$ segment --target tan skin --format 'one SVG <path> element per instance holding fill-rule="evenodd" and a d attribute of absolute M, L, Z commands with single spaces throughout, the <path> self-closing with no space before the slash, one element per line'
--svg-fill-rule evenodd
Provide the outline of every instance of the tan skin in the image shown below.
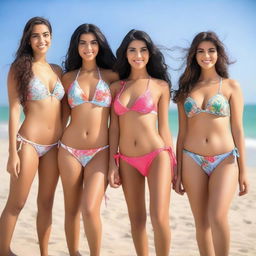
<path fill-rule="evenodd" d="M 100 250 L 102 231 L 102 227 L 100 217 L 100 207 L 107 185 L 108 158 L 109 150 L 105 149 L 96 154 L 90 162 L 83 168 L 76 158 L 63 148 L 60 148 L 58 157 L 61 177 L 64 191 L 65 205 L 65 226 L 66 238 L 69 250 L 71 256 L 78 255 L 80 207 L 80 203 L 83 217 L 84 227 L 88 242 L 91 256 L 96 256 L 100 255 Z M 66 104 L 65 116 L 71 115 L 71 122 L 65 130 L 61 140 L 64 144 L 77 149 L 90 149 L 99 148 L 108 145 L 108 121 L 110 108 L 103 108 L 91 103 L 84 103 L 70 110 L 69 106 Z M 90 101 L 93 97 L 96 86 L 99 80 L 97 69 L 96 58 L 99 50 L 99 46 L 94 33 L 81 34 L 78 50 L 82 60 L 81 70 L 78 78 L 78 82 L 85 95 L 87 95 Z M 108 84 L 118 79 L 117 74 L 109 70 L 100 69 L 102 79 Z M 63 77 L 63 82 L 66 92 L 75 79 L 78 71 L 77 70 L 66 73 Z"/>
<path fill-rule="evenodd" d="M 128 209 L 131 226 L 132 235 L 137 255 L 144 256 L 148 256 L 148 242 L 146 230 L 145 177 L 140 174 L 137 170 L 121 160 L 119 170 L 113 159 L 113 155 L 117 153 L 119 145 L 119 152 L 127 156 L 140 156 L 166 146 L 172 146 L 172 139 L 168 125 L 168 110 L 170 98 L 169 87 L 165 81 L 151 78 L 149 86 L 154 102 L 158 108 L 158 115 L 150 113 L 146 114 L 142 114 L 132 111 L 128 112 L 123 115 L 118 117 L 112 108 L 111 112 L 110 135 L 109 181 L 112 187 L 116 188 L 122 185 Z M 171 187 L 171 181 L 170 158 L 167 152 L 163 151 L 154 159 L 150 167 L 149 174 L 147 178 L 150 196 L 150 214 L 154 232 L 154 236 L 156 255 L 167 256 L 169 251 L 170 245 L 169 210 L 169 206 Z M 126 86 L 120 97 L 120 102 L 129 108 L 133 105 L 136 99 L 146 91 L 149 75 L 146 69 L 146 65 L 149 59 L 149 52 L 144 41 L 134 40 L 129 45 L 127 51 L 127 57 L 128 61 L 131 66 L 131 72 L 127 80 Z M 112 96 L 115 97 L 121 88 L 119 80 L 111 85 Z M 158 120 L 158 129 L 155 125 Z"/>
<path fill-rule="evenodd" d="M 187 118 L 184 111 L 183 102 L 178 103 L 179 119 L 179 132 L 177 142 L 178 174 L 175 189 L 177 193 L 182 194 L 187 193 L 195 220 L 196 230 L 196 234 L 200 255 L 205 256 L 227 256 L 229 252 L 229 230 L 227 217 L 229 208 L 237 186 L 237 180 L 239 183 L 239 196 L 245 195 L 248 191 L 248 184 L 247 171 L 245 165 L 245 151 L 242 121 L 243 105 L 243 100 L 241 90 L 239 85 L 236 81 L 229 79 L 223 79 L 221 92 L 227 99 L 230 105 L 230 117 L 219 117 L 206 113 L 201 113 L 191 118 Z M 215 66 L 218 56 L 216 48 L 214 44 L 208 41 L 204 41 L 199 44 L 196 55 L 197 61 L 201 68 L 201 74 L 199 80 L 195 85 L 189 96 L 195 100 L 200 108 L 204 109 L 209 99 L 218 92 L 220 78 L 216 71 Z M 233 155 L 228 157 L 216 167 L 210 176 L 206 175 L 198 164 L 190 157 L 182 152 L 184 148 L 199 155 L 210 156 L 226 153 L 231 151 L 234 147 L 238 148 L 240 156 L 235 162 Z"/>
<path fill-rule="evenodd" d="M 23 144 L 22 148 L 18 153 L 16 137 L 18 132 L 25 138 L 39 144 L 52 144 L 57 142 L 61 136 L 62 132 L 61 117 L 61 103 L 53 95 L 41 100 L 27 101 L 25 111 L 25 119 L 19 129 L 20 108 L 20 104 L 17 90 L 18 84 L 14 77 L 14 71 L 11 67 L 8 77 L 8 91 L 10 112 L 9 127 L 9 156 L 7 166 L 7 171 L 11 174 L 10 183 L 10 189 L 7 203 L 2 213 L 0 220 L 0 233 L 5 235 L 0 237 L 0 246 L 1 256 L 7 256 L 14 255 L 10 249 L 11 240 L 18 216 L 24 205 L 28 196 L 32 182 L 38 169 L 39 182 L 37 204 L 38 204 L 37 227 L 41 256 L 48 256 L 48 243 L 51 229 L 52 217 L 52 209 L 55 189 L 58 181 L 59 174 L 57 164 L 57 147 L 54 147 L 43 156 L 39 158 L 37 153 L 33 147 L 29 144 Z M 58 66 L 54 65 L 50 66 L 46 60 L 46 53 L 51 44 L 51 35 L 47 26 L 43 25 L 35 25 L 31 34 L 30 43 L 33 50 L 34 59 L 32 65 L 33 74 L 43 83 L 51 93 L 54 88 L 58 77 L 61 77 L 62 71 Z"/>

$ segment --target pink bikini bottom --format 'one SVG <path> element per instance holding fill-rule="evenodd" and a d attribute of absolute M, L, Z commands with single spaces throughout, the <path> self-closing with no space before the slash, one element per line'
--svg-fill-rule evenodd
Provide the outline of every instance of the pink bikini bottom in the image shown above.
<path fill-rule="evenodd" d="M 171 164 L 172 178 L 173 176 L 174 167 L 177 164 L 175 155 L 171 147 L 163 147 L 165 148 L 160 148 L 153 151 L 147 154 L 140 156 L 134 157 L 130 157 L 120 154 L 122 153 L 118 153 L 114 156 L 117 166 L 119 166 L 119 164 L 120 158 L 126 162 L 130 165 L 137 169 L 143 176 L 148 176 L 151 164 L 157 155 L 163 151 L 168 151 L 170 156 Z"/>

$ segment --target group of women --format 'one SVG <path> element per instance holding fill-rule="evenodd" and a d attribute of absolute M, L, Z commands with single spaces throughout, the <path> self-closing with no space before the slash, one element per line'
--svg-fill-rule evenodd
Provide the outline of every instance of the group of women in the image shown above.
<path fill-rule="evenodd" d="M 227 256 L 229 252 L 229 243 L 228 210 L 239 181 L 240 195 L 246 194 L 248 189 L 242 121 L 243 105 L 241 90 L 237 82 L 229 78 L 227 68 L 229 61 L 223 45 L 214 32 L 200 32 L 194 39 L 188 50 L 185 69 L 179 80 L 179 87 L 174 93 L 173 100 L 178 104 L 179 122 L 179 130 L 176 149 L 177 155 L 177 164 L 172 139 L 168 123 L 168 112 L 172 89 L 170 79 L 164 57 L 160 50 L 156 47 L 147 33 L 137 30 L 132 30 L 126 35 L 118 49 L 115 57 L 104 35 L 94 24 L 82 24 L 73 33 L 64 63 L 64 74 L 59 66 L 47 63 L 46 54 L 51 44 L 52 30 L 49 20 L 39 17 L 34 17 L 27 22 L 14 61 L 11 66 L 8 77 L 8 90 L 10 111 L 9 126 L 9 157 L 6 170 L 10 173 L 10 188 L 8 200 L 0 218 L 0 256 L 13 256 L 10 245 L 17 219 L 27 199 L 32 182 L 38 170 L 38 198 L 37 231 L 41 256 L 48 256 L 48 245 L 51 229 L 54 195 L 59 175 L 63 185 L 65 209 L 65 230 L 68 249 L 71 256 L 79 256 L 80 216 L 81 212 L 91 256 L 100 256 L 102 229 L 100 214 L 100 208 L 108 183 L 115 188 L 122 186 L 130 219 L 132 236 L 137 256 L 148 256 L 148 242 L 146 228 L 146 218 L 145 189 L 147 180 L 150 198 L 150 215 L 154 233 L 155 252 L 157 256 L 169 256 L 170 245 L 169 208 L 171 186 L 180 194 L 187 193 L 195 220 L 196 234 L 200 255 L 207 256 Z M 19 128 L 20 104 L 26 116 Z"/>

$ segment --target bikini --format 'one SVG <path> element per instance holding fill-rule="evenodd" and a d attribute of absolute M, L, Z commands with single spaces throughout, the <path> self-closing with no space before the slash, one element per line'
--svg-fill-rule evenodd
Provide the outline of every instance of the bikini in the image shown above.
<path fill-rule="evenodd" d="M 92 100 L 89 100 L 88 96 L 84 93 L 78 82 L 78 77 L 80 73 L 80 68 L 74 81 L 70 86 L 67 93 L 68 101 L 69 105 L 72 109 L 82 104 L 86 103 L 90 103 L 100 107 L 111 107 L 111 93 L 108 85 L 102 78 L 99 69 L 97 69 L 99 78 L 99 80 L 96 86 L 94 94 Z M 59 145 L 66 150 L 77 159 L 84 168 L 94 156 L 99 152 L 109 147 L 109 145 L 93 149 L 87 149 L 83 150 L 70 147 L 66 145 L 59 141 Z"/>
<path fill-rule="evenodd" d="M 191 97 L 187 97 L 184 103 L 184 109 L 186 114 L 188 118 L 192 118 L 197 115 L 201 113 L 206 113 L 222 117 L 230 116 L 230 107 L 228 101 L 225 96 L 221 93 L 222 83 L 222 78 L 220 78 L 219 88 L 218 89 L 218 93 L 209 99 L 205 109 L 198 108 L 196 101 Z M 192 158 L 203 170 L 209 176 L 217 166 L 225 159 L 229 156 L 233 154 L 234 158 L 239 157 L 238 149 L 235 148 L 229 152 L 214 156 L 203 156 L 187 150 L 183 148 L 183 152 Z"/>
<path fill-rule="evenodd" d="M 153 114 L 157 114 L 157 108 L 154 103 L 149 87 L 150 77 L 148 80 L 146 91 L 136 99 L 133 105 L 129 108 L 123 105 L 120 101 L 120 96 L 125 88 L 126 82 L 122 80 L 121 84 L 122 88 L 116 96 L 113 105 L 115 112 L 118 116 L 124 115 L 126 113 L 130 111 L 134 111 L 141 114 L 147 114 L 151 113 Z M 119 152 L 113 156 L 118 167 L 119 166 L 120 158 L 136 169 L 144 176 L 148 176 L 151 164 L 157 155 L 163 151 L 168 151 L 170 158 L 172 167 L 171 169 L 173 175 L 173 168 L 176 164 L 176 158 L 174 153 L 171 147 L 166 147 L 162 148 L 159 148 L 151 152 L 141 156 L 133 157 L 123 155 Z"/>
<path fill-rule="evenodd" d="M 64 89 L 58 77 L 52 92 L 49 91 L 45 84 L 43 84 L 39 78 L 35 77 L 30 81 L 30 82 L 28 86 L 28 91 L 27 100 L 31 101 L 42 100 L 47 98 L 48 97 L 54 97 L 58 100 L 61 101 L 65 93 Z M 38 144 L 27 139 L 23 137 L 18 133 L 17 136 L 17 141 L 20 142 L 19 147 L 17 151 L 19 152 L 22 148 L 23 143 L 24 144 L 30 144 L 36 151 L 39 157 L 43 156 L 44 155 L 55 146 L 59 143 L 55 143 L 48 145 L 46 145 Z"/>

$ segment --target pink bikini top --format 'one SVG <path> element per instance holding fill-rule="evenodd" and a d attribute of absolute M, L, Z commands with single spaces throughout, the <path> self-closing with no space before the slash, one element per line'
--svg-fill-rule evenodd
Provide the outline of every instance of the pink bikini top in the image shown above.
<path fill-rule="evenodd" d="M 115 100 L 114 101 L 114 109 L 116 114 L 120 116 L 130 111 L 134 111 L 142 114 L 146 114 L 150 113 L 157 114 L 157 108 L 154 103 L 153 100 L 151 93 L 149 89 L 149 85 L 150 77 L 148 80 L 147 87 L 146 91 L 136 99 L 132 106 L 129 108 L 123 105 L 120 101 L 120 96 L 124 90 L 126 83 L 125 81 L 121 81 L 122 88 L 116 96 Z"/>

